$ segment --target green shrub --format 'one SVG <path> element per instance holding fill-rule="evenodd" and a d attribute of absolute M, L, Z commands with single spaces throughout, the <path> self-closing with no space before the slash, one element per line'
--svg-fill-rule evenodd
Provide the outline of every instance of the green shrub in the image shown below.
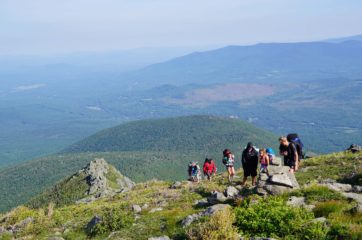
<path fill-rule="evenodd" d="M 316 217 L 328 217 L 331 213 L 340 212 L 347 208 L 349 206 L 348 203 L 348 202 L 343 201 L 339 201 L 331 200 L 332 201 L 321 202 L 317 204 L 313 211 Z"/>
<path fill-rule="evenodd" d="M 271 197 L 257 201 L 245 201 L 245 204 L 235 209 L 236 215 L 236 225 L 242 235 L 249 236 L 272 237 L 281 237 L 285 238 L 296 237 L 299 239 L 322 239 L 325 237 L 326 231 L 325 227 L 319 223 L 313 222 L 314 216 L 312 212 L 303 210 L 305 209 L 288 206 L 284 200 L 280 197 Z"/>
<path fill-rule="evenodd" d="M 235 220 L 235 216 L 231 209 L 225 209 L 227 210 L 217 212 L 216 214 L 212 216 L 206 221 L 199 223 L 195 226 L 187 230 L 187 235 L 190 240 L 221 240 L 228 239 L 233 240 L 239 239 L 237 232 L 233 224 Z"/>
<path fill-rule="evenodd" d="M 6 219 L 6 223 L 9 225 L 13 225 L 29 217 L 33 217 L 36 215 L 36 211 L 35 211 L 24 206 L 19 206 L 11 211 L 8 215 Z"/>
<path fill-rule="evenodd" d="M 102 215 L 102 220 L 100 223 L 96 224 L 94 228 L 91 230 L 90 235 L 92 236 L 99 235 L 103 235 L 110 232 L 114 231 L 118 231 L 126 227 L 131 225 L 135 221 L 134 220 L 131 214 L 129 214 L 125 213 L 122 209 L 118 208 L 108 208 L 110 209 L 106 209 Z"/>

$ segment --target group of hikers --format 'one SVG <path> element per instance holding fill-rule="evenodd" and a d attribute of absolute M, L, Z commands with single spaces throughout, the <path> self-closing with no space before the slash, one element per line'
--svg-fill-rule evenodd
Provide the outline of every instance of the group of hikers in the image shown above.
<path fill-rule="evenodd" d="M 269 176 L 268 166 L 275 160 L 275 151 L 271 148 L 265 148 L 257 149 L 250 141 L 242 152 L 241 161 L 244 174 L 242 185 L 245 185 L 248 177 L 251 176 L 252 180 L 252 185 L 256 186 L 256 181 L 258 165 L 260 162 L 260 173 L 265 173 Z M 288 166 L 291 173 L 298 171 L 300 160 L 304 157 L 302 152 L 303 144 L 298 135 L 299 134 L 289 134 L 286 136 L 279 137 L 279 154 L 284 157 L 284 166 Z M 228 175 L 228 181 L 231 183 L 235 174 L 235 170 L 234 166 L 235 162 L 235 157 L 230 149 L 224 149 L 223 154 L 222 163 L 226 168 Z M 210 158 L 206 158 L 203 165 L 203 174 L 210 182 L 213 175 L 216 175 L 217 171 L 216 165 L 214 160 Z M 188 168 L 189 181 L 198 182 L 201 180 L 201 170 L 197 162 L 190 162 Z"/>

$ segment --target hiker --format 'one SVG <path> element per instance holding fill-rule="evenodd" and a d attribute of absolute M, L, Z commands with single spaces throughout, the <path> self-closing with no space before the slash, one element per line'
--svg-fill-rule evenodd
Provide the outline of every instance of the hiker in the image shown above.
<path fill-rule="evenodd" d="M 251 142 L 249 142 L 246 147 L 242 153 L 242 156 L 241 161 L 244 173 L 244 176 L 242 184 L 244 187 L 247 180 L 248 176 L 252 176 L 252 185 L 255 186 L 256 182 L 257 171 L 258 161 L 258 153 Z"/>
<path fill-rule="evenodd" d="M 200 178 L 200 167 L 199 167 L 197 162 L 190 162 L 188 166 L 188 168 L 189 180 L 195 182 L 199 182 Z"/>
<path fill-rule="evenodd" d="M 213 159 L 209 158 L 206 158 L 203 166 L 203 170 L 204 176 L 206 176 L 209 181 L 211 181 L 211 178 L 214 173 L 215 175 L 217 170 Z"/>
<path fill-rule="evenodd" d="M 304 157 L 303 149 L 304 145 L 297 133 L 291 133 L 287 135 L 287 139 L 289 142 L 293 142 L 296 147 L 297 150 L 299 163 L 300 163 L 300 159 L 301 161 Z"/>
<path fill-rule="evenodd" d="M 228 172 L 228 179 L 229 183 L 231 183 L 235 174 L 234 165 L 234 156 L 229 149 L 225 149 L 223 152 L 223 164 L 225 165 Z"/>
<path fill-rule="evenodd" d="M 296 171 L 298 171 L 299 165 L 299 159 L 297 149 L 294 143 L 288 141 L 287 137 L 282 136 L 282 137 L 279 138 L 280 146 L 281 146 L 280 149 L 282 149 L 280 153 L 283 157 L 284 155 L 284 165 L 290 167 L 290 172 L 293 173 Z"/>
<path fill-rule="evenodd" d="M 273 149 L 271 148 L 267 148 L 266 151 L 267 156 L 268 154 L 269 160 L 269 164 L 272 165 L 273 165 L 273 161 L 275 157 L 275 153 Z"/>
<path fill-rule="evenodd" d="M 265 149 L 260 149 L 259 154 L 259 160 L 261 165 L 260 172 L 261 173 L 266 173 L 269 177 L 268 166 L 270 162 L 269 156 L 268 155 Z"/>

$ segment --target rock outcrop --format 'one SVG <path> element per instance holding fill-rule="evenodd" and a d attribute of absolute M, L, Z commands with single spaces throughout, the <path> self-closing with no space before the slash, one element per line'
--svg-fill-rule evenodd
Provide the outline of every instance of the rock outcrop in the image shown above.
<path fill-rule="evenodd" d="M 299 189 L 299 185 L 294 175 L 289 172 L 289 167 L 279 166 L 270 165 L 268 168 L 269 174 L 270 176 L 264 173 L 259 174 L 257 182 L 256 192 L 261 195 L 268 195 L 266 194 L 276 195 L 291 191 L 295 189 Z"/>
<path fill-rule="evenodd" d="M 128 178 L 124 176 L 116 169 L 112 166 L 107 163 L 104 159 L 95 159 L 89 163 L 86 167 L 78 172 L 78 175 L 85 175 L 87 183 L 89 186 L 89 188 L 86 193 L 85 192 L 86 197 L 77 201 L 77 203 L 84 203 L 91 202 L 99 198 L 111 196 L 117 193 L 127 191 L 133 188 L 135 184 Z"/>

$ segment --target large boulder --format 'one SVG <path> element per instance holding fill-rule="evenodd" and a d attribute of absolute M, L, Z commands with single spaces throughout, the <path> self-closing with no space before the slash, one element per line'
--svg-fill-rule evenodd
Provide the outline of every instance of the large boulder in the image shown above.
<path fill-rule="evenodd" d="M 225 196 L 228 198 L 233 198 L 237 196 L 239 192 L 239 190 L 232 186 L 228 186 L 226 190 L 225 191 Z"/>
<path fill-rule="evenodd" d="M 153 237 L 147 239 L 149 240 L 169 240 L 171 239 L 167 236 L 162 236 L 160 237 Z"/>
<path fill-rule="evenodd" d="M 289 192 L 295 189 L 299 189 L 299 185 L 293 173 L 289 173 L 289 167 L 281 166 L 277 166 L 272 165 L 268 166 L 269 176 L 264 173 L 260 173 L 257 181 L 256 192 L 261 195 L 268 195 L 266 194 L 277 195 L 282 194 L 286 192 Z"/>
<path fill-rule="evenodd" d="M 85 229 L 88 234 L 92 233 L 93 230 L 96 225 L 102 222 L 102 217 L 96 215 L 96 216 L 93 217 L 88 223 L 86 227 L 86 229 Z"/>
<path fill-rule="evenodd" d="M 216 191 L 215 191 L 211 193 L 211 196 L 207 198 L 207 202 L 208 201 L 210 205 L 218 204 L 219 203 L 223 203 L 227 201 L 227 199 L 224 194 Z"/>
<path fill-rule="evenodd" d="M 341 192 L 352 192 L 353 190 L 352 186 L 350 184 L 346 184 L 338 183 L 334 180 L 332 179 L 324 179 L 326 180 L 321 180 L 319 183 L 319 185 L 324 186 L 334 191 Z"/>

